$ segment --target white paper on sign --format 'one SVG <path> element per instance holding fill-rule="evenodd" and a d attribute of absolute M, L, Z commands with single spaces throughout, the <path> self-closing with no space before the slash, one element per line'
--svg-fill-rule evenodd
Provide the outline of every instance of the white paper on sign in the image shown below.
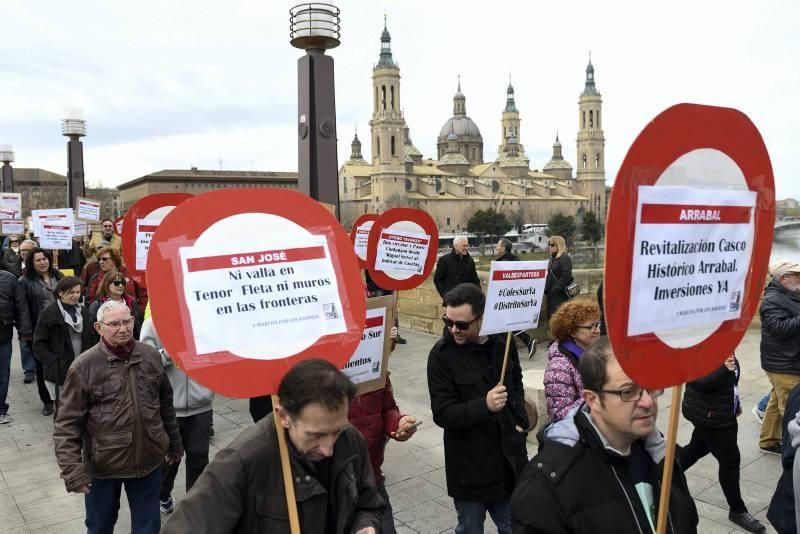
<path fill-rule="evenodd" d="M 101 203 L 96 201 L 88 200 L 90 199 L 79 198 L 78 203 L 78 218 L 85 220 L 99 222 L 100 219 Z"/>
<path fill-rule="evenodd" d="M 383 229 L 378 241 L 375 269 L 381 271 L 389 273 L 399 273 L 407 275 L 419 275 L 423 274 L 430 241 L 430 235 L 392 229 Z"/>
<path fill-rule="evenodd" d="M 485 335 L 534 328 L 538 325 L 547 273 L 547 261 L 492 261 L 480 335 Z"/>
<path fill-rule="evenodd" d="M 367 221 L 358 227 L 357 226 L 354 244 L 354 249 L 357 256 L 363 261 L 367 261 L 367 253 L 369 233 L 375 221 Z"/>
<path fill-rule="evenodd" d="M 80 221 L 76 220 L 74 226 L 74 236 L 87 236 L 89 233 L 89 223 L 84 221 Z"/>
<path fill-rule="evenodd" d="M 135 221 L 137 225 L 136 242 L 136 270 L 143 271 L 146 269 L 147 258 L 151 241 L 153 236 L 162 219 L 139 219 Z"/>
<path fill-rule="evenodd" d="M 0 194 L 0 209 L 7 210 L 17 213 L 15 216 L 19 216 L 22 210 L 21 205 L 21 193 L 11 193 L 5 192 Z"/>
<path fill-rule="evenodd" d="M 380 378 L 384 347 L 386 324 L 386 308 L 367 309 L 366 324 L 360 342 L 356 351 L 342 370 L 355 384 L 359 384 Z"/>
<path fill-rule="evenodd" d="M 66 223 L 54 222 L 42 222 L 41 227 L 42 231 L 39 237 L 39 242 L 41 247 L 46 249 L 69 250 L 72 248 L 72 227 Z"/>
<path fill-rule="evenodd" d="M 0 208 L 0 219 L 12 219 L 16 217 L 17 216 L 17 212 L 13 210 L 2 208 Z"/>
<path fill-rule="evenodd" d="M 25 230 L 25 225 L 23 220 L 2 219 L 0 222 L 0 232 L 4 235 L 18 234 L 20 235 L 24 234 Z"/>
<path fill-rule="evenodd" d="M 755 192 L 738 190 L 714 190 L 685 187 L 639 186 L 634 246 L 628 327 L 628 336 L 708 325 L 739 318 L 745 281 L 753 251 Z"/>
<path fill-rule="evenodd" d="M 276 215 L 256 213 L 232 216 L 217 222 L 205 231 L 191 247 L 184 247 L 179 250 L 184 277 L 184 296 L 191 322 L 191 329 L 197 354 L 208 354 L 227 350 L 240 357 L 265 360 L 285 357 L 300 352 L 314 344 L 320 337 L 345 332 L 347 328 L 335 273 L 325 236 L 314 235 L 295 223 Z M 249 228 L 250 232 L 242 233 L 241 228 Z"/>
<path fill-rule="evenodd" d="M 42 226 L 45 222 L 62 226 L 69 226 L 70 239 L 73 233 L 74 221 L 74 213 L 72 209 L 66 208 L 61 208 L 57 209 L 31 210 L 33 231 L 36 236 L 42 236 L 44 232 Z M 58 248 L 47 246 L 40 242 L 41 248 Z"/>

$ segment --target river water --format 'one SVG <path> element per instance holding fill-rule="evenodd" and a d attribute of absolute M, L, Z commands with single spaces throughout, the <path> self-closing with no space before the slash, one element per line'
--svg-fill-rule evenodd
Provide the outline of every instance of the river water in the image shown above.
<path fill-rule="evenodd" d="M 800 228 L 796 229 L 785 229 L 776 232 L 773 242 L 772 250 L 770 259 L 770 263 L 779 259 L 786 259 L 800 262 Z"/>

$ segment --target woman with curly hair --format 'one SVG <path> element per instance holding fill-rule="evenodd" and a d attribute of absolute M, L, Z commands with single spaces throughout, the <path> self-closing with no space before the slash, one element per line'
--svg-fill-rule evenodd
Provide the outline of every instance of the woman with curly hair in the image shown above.
<path fill-rule="evenodd" d="M 544 377 L 544 382 L 547 412 L 550 420 L 555 421 L 564 418 L 571 409 L 582 402 L 583 382 L 578 367 L 578 363 L 585 349 L 592 340 L 600 335 L 599 307 L 591 301 L 580 299 L 566 302 L 560 306 L 550 320 L 549 326 L 550 334 L 554 339 L 548 350 L 548 363 Z"/>

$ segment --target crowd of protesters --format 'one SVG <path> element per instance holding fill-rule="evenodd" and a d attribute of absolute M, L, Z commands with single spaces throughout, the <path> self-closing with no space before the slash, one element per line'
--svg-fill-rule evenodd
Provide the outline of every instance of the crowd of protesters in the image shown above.
<path fill-rule="evenodd" d="M 14 327 L 18 334 L 25 383 L 36 382 L 44 416 L 54 415 L 55 455 L 68 491 L 84 495 L 88 533 L 114 532 L 122 487 L 126 488 L 133 533 L 159 533 L 163 514 L 170 514 L 164 532 L 290 532 L 278 447 L 280 427 L 287 437 L 297 508 L 303 533 L 395 533 L 392 510 L 381 467 L 388 440 L 407 441 L 416 432 L 416 418 L 399 411 L 388 375 L 384 388 L 360 395 L 347 377 L 326 361 L 310 359 L 295 366 L 282 379 L 274 412 L 266 399 L 253 399 L 255 424 L 210 459 L 209 439 L 213 434 L 213 393 L 178 368 L 162 344 L 147 310 L 148 291 L 131 278 L 120 254 L 121 244 L 111 221 L 102 221 L 102 231 L 85 244 L 76 242 L 57 267 L 53 254 L 20 235 L 6 238 L 0 274 L 0 425 L 12 423 L 7 397 Z M 659 493 L 666 454 L 666 440 L 655 424 L 662 390 L 642 388 L 625 373 L 604 333 L 602 305 L 566 292 L 573 281 L 572 264 L 564 239 L 552 235 L 545 304 L 549 326 L 544 386 L 548 424 L 538 433 L 538 453 L 529 459 L 525 437 L 533 430 L 524 396 L 521 367 L 515 344 L 508 349 L 508 365 L 504 367 L 505 336 L 479 335 L 486 301 L 466 240 L 456 238 L 452 252 L 440 257 L 433 280 L 443 302 L 443 333 L 428 354 L 427 379 L 433 422 L 444 430 L 445 483 L 458 519 L 456 534 L 481 533 L 488 512 L 499 533 L 655 533 L 659 516 L 666 513 L 667 533 L 697 533 L 699 518 L 684 472 L 709 452 L 718 460 L 720 485 L 728 504 L 730 521 L 749 532 L 765 532 L 766 527 L 747 510 L 739 484 L 741 457 L 737 441 L 741 368 L 733 354 L 713 373 L 687 384 L 682 413 L 693 426 L 691 440 L 677 448 L 667 508 L 660 510 Z M 795 489 L 800 487 L 800 463 L 794 453 L 800 438 L 800 264 L 784 261 L 773 264 L 762 307 L 761 362 L 772 386 L 764 410 L 760 449 L 782 455 L 784 469 L 769 510 L 769 520 L 780 533 L 797 532 Z M 186 455 L 186 496 L 178 500 L 171 496 L 182 455 Z M 517 261 L 510 242 L 502 239 L 496 246 L 497 261 Z M 525 332 L 515 332 L 533 358 L 537 342 Z M 366 296 L 378 295 L 375 287 L 366 280 Z M 391 328 L 392 347 L 403 339 Z"/>

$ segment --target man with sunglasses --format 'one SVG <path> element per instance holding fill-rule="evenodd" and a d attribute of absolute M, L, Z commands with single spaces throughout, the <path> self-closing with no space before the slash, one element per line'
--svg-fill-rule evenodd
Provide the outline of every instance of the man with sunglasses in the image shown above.
<path fill-rule="evenodd" d="M 505 335 L 479 336 L 486 299 L 478 286 L 464 282 L 444 295 L 446 308 L 442 319 L 446 328 L 445 334 L 433 347 L 428 358 L 427 373 L 434 422 L 444 429 L 445 468 L 448 494 L 453 498 L 458 517 L 457 534 L 482 533 L 487 510 L 501 534 L 511 534 L 511 518 L 510 497 L 518 476 L 527 461 L 524 430 L 529 426 L 525 409 L 521 370 L 515 345 L 511 343 L 505 377 L 500 378 L 505 348 Z"/>
<path fill-rule="evenodd" d="M 601 337 L 591 343 L 582 356 L 579 365 L 584 384 L 583 405 L 574 408 L 564 419 L 547 427 L 541 435 L 539 452 L 525 469 L 512 498 L 514 534 L 547 532 L 552 533 L 588 534 L 623 533 L 649 534 L 656 532 L 661 479 L 666 449 L 665 439 L 656 427 L 658 400 L 664 390 L 644 389 L 628 377 L 613 354 L 608 338 Z M 675 461 L 667 518 L 667 532 L 674 534 L 697 533 L 698 515 L 682 469 Z"/>
<path fill-rule="evenodd" d="M 121 237 L 114 232 L 114 222 L 110 219 L 104 219 L 101 223 L 101 234 L 94 233 L 90 241 L 86 251 L 87 255 L 95 251 L 99 242 L 104 241 L 108 242 L 110 246 L 120 252 L 122 244 Z"/>

